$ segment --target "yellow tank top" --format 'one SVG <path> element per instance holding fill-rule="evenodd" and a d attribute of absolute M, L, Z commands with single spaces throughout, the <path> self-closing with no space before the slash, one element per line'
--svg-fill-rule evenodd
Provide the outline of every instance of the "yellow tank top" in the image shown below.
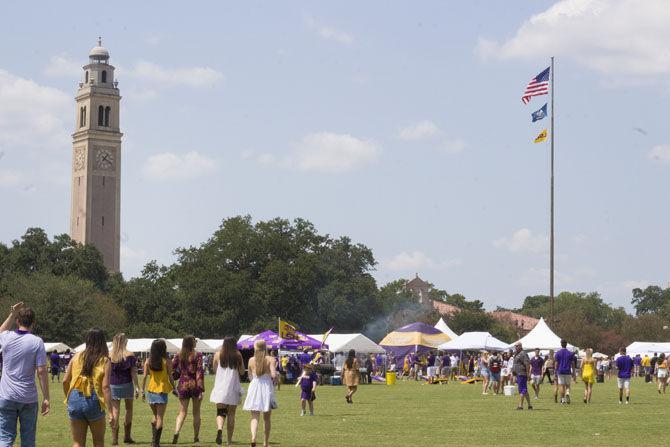
<path fill-rule="evenodd" d="M 70 393 L 74 390 L 80 391 L 85 397 L 90 397 L 94 389 L 100 404 L 101 410 L 106 410 L 106 406 L 102 389 L 102 385 L 107 357 L 100 358 L 98 362 L 94 367 L 92 373 L 92 377 L 83 376 L 81 373 L 84 365 L 84 358 L 83 353 L 77 353 L 71 361 L 71 372 L 72 376 L 68 393 L 64 401 L 66 404 Z"/>
<path fill-rule="evenodd" d="M 149 368 L 149 383 L 147 387 L 147 391 L 153 393 L 168 393 L 172 392 L 173 388 L 170 382 L 168 375 L 166 363 L 166 359 L 162 359 L 162 369 L 159 371 L 155 371 Z"/>

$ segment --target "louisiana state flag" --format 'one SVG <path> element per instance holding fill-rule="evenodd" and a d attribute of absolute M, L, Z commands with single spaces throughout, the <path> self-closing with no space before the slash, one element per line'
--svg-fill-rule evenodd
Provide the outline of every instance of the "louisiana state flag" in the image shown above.
<path fill-rule="evenodd" d="M 547 129 L 545 129 L 535 138 L 534 143 L 540 143 L 546 141 L 547 137 Z"/>

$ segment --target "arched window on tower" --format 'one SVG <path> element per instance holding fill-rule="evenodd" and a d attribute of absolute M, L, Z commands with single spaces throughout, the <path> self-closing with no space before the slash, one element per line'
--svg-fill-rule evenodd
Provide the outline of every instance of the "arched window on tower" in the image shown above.
<path fill-rule="evenodd" d="M 101 74 L 101 81 L 102 83 L 106 83 L 107 81 L 107 73 L 104 69 Z"/>
<path fill-rule="evenodd" d="M 85 84 L 88 84 L 89 82 L 89 73 L 87 70 L 85 73 Z"/>
<path fill-rule="evenodd" d="M 80 108 L 80 127 L 84 127 L 86 124 L 86 108 L 85 106 Z"/>
<path fill-rule="evenodd" d="M 110 108 L 109 106 L 105 108 L 105 127 L 109 127 L 110 118 L 111 106 Z"/>
<path fill-rule="evenodd" d="M 104 108 L 102 105 L 98 107 L 98 126 L 103 126 L 104 124 Z"/>

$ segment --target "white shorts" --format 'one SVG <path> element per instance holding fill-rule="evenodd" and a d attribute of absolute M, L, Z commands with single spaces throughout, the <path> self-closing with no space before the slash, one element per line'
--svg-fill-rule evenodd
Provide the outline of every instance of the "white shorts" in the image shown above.
<path fill-rule="evenodd" d="M 502 368 L 501 373 L 502 376 L 505 377 L 509 375 L 509 369 L 507 368 Z"/>
<path fill-rule="evenodd" d="M 619 389 L 630 389 L 630 379 L 628 378 L 617 378 L 617 384 Z"/>
<path fill-rule="evenodd" d="M 541 383 L 543 375 L 531 375 L 531 380 L 532 384 L 537 385 L 538 385 Z"/>
<path fill-rule="evenodd" d="M 571 383 L 572 376 L 569 374 L 559 374 L 558 377 L 558 385 L 562 385 L 569 386 Z"/>
<path fill-rule="evenodd" d="M 657 372 L 657 377 L 660 378 L 665 378 L 668 376 L 668 372 L 667 369 L 659 369 Z"/>

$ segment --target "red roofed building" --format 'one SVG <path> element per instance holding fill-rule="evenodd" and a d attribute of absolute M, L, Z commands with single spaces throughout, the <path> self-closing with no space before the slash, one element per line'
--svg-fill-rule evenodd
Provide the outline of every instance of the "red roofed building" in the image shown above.
<path fill-rule="evenodd" d="M 461 310 L 457 306 L 451 305 L 440 301 L 432 300 L 432 305 L 435 310 L 443 316 L 449 316 Z"/>
<path fill-rule="evenodd" d="M 510 323 L 515 325 L 517 331 L 520 335 L 524 335 L 534 328 L 539 321 L 539 319 L 532 317 L 509 311 L 495 311 L 489 313 L 492 317 L 502 322 Z"/>

